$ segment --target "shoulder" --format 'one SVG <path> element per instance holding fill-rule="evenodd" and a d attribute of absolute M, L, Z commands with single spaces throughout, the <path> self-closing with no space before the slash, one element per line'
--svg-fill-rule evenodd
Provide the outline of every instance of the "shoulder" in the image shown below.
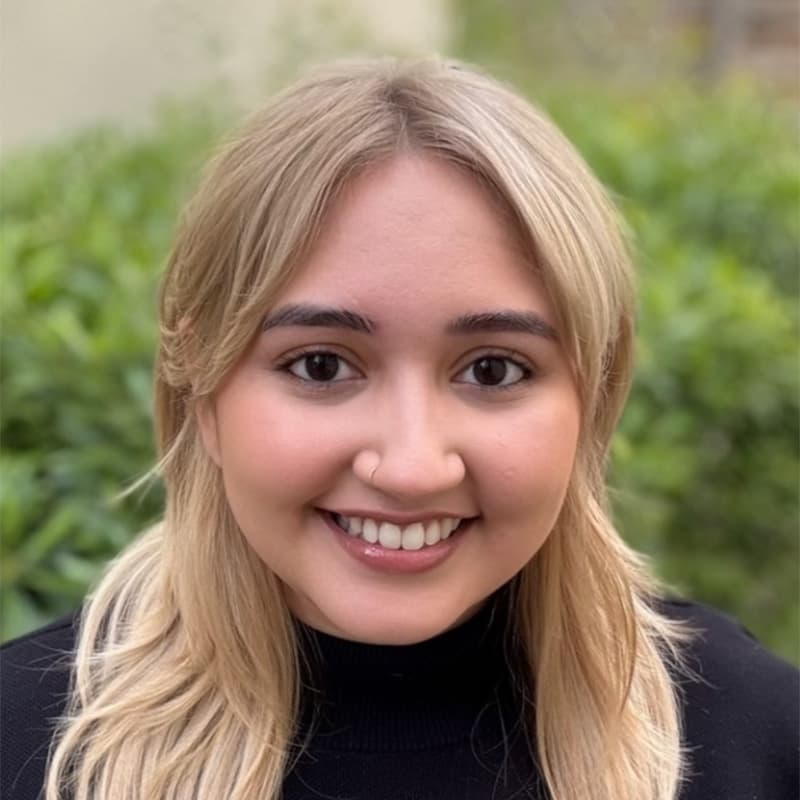
<path fill-rule="evenodd" d="M 0 726 L 3 732 L 0 742 L 2 772 L 0 796 L 12 800 L 35 800 L 42 788 L 49 749 L 56 723 L 65 710 L 78 625 L 78 614 L 65 617 L 45 627 L 0 646 Z"/>
<path fill-rule="evenodd" d="M 800 674 L 796 668 L 772 653 L 760 644 L 757 639 L 734 619 L 719 611 L 697 602 L 671 599 L 664 603 L 668 616 L 687 622 L 694 634 L 685 650 L 688 675 L 682 676 L 680 683 L 688 696 L 701 701 L 714 702 L 724 695 L 729 702 L 725 707 L 734 715 L 738 709 L 754 713 L 760 710 L 765 722 L 775 725 L 791 724 L 797 720 L 797 701 L 800 690 Z"/>
<path fill-rule="evenodd" d="M 800 753 L 800 674 L 797 669 L 768 651 L 735 620 L 703 604 L 673 599 L 664 602 L 664 610 L 671 618 L 684 621 L 696 632 L 685 648 L 685 666 L 677 680 L 682 704 L 685 744 L 689 765 L 685 799 L 718 797 L 779 800 L 796 797 L 798 786 L 798 757 Z"/>

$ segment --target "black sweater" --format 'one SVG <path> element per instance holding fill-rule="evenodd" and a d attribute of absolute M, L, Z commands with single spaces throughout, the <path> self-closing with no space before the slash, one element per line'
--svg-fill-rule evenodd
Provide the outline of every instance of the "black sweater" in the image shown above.
<path fill-rule="evenodd" d="M 520 800 L 545 797 L 521 712 L 526 702 L 509 681 L 500 602 L 488 604 L 464 625 L 420 644 L 401 647 L 355 644 L 302 627 L 302 635 L 319 649 L 324 667 L 312 680 L 322 711 L 310 745 L 286 779 L 283 800 Z M 690 774 L 679 800 L 796 800 L 800 795 L 798 780 L 798 712 L 800 693 L 797 670 L 765 651 L 733 621 L 702 605 L 672 600 L 664 605 L 668 615 L 689 620 L 704 632 L 692 644 L 688 660 L 698 679 L 681 678 L 686 745 L 690 761 Z M 54 717 L 62 711 L 68 684 L 68 655 L 74 646 L 75 621 L 69 617 L 7 645 L 2 649 L 0 797 L 4 800 L 36 800 L 41 789 Z M 309 703 L 301 725 L 307 733 L 311 716 Z"/>

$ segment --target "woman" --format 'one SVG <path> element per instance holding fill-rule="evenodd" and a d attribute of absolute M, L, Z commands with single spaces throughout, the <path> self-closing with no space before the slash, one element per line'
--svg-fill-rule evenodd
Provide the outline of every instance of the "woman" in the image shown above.
<path fill-rule="evenodd" d="M 608 516 L 604 479 L 608 445 L 629 387 L 634 315 L 631 273 L 616 216 L 597 181 L 552 124 L 513 93 L 472 69 L 454 63 L 380 61 L 341 65 L 311 76 L 279 96 L 223 148 L 184 218 L 162 287 L 155 412 L 168 500 L 164 520 L 118 557 L 83 612 L 67 709 L 55 733 L 48 721 L 63 710 L 68 671 L 51 668 L 33 690 L 30 668 L 73 648 L 71 623 L 63 623 L 12 646 L 5 661 L 20 690 L 5 725 L 23 731 L 4 770 L 9 796 L 28 797 L 40 787 L 49 742 L 46 800 L 104 798 L 552 798 L 556 800 L 698 800 L 702 798 L 789 798 L 797 787 L 796 674 L 717 615 L 700 607 L 665 601 L 641 560 L 620 539 Z"/>

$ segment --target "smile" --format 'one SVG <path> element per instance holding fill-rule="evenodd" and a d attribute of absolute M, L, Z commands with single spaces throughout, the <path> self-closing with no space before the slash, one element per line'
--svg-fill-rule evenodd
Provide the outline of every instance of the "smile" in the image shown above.
<path fill-rule="evenodd" d="M 384 548 L 398 550 L 420 550 L 437 544 L 441 541 L 448 539 L 467 520 L 451 517 L 401 525 L 364 517 L 345 516 L 331 511 L 330 516 L 337 526 L 354 538 L 360 538 L 372 544 L 379 544 Z"/>

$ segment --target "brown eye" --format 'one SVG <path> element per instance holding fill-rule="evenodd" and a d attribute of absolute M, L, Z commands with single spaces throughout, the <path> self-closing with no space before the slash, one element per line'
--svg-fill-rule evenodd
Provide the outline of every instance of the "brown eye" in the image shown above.
<path fill-rule="evenodd" d="M 531 377 L 532 373 L 531 369 L 510 358 L 501 356 L 484 356 L 473 362 L 459 374 L 459 382 L 467 383 L 489 388 L 508 388 Z"/>
<path fill-rule="evenodd" d="M 321 351 L 306 354 L 292 361 L 285 369 L 294 376 L 302 380 L 319 383 L 333 382 L 355 377 L 356 372 L 347 362 L 335 353 Z"/>
<path fill-rule="evenodd" d="M 508 372 L 508 368 L 505 359 L 493 358 L 483 358 L 476 362 L 473 367 L 473 373 L 477 382 L 483 385 L 497 385 L 503 383 Z"/>

